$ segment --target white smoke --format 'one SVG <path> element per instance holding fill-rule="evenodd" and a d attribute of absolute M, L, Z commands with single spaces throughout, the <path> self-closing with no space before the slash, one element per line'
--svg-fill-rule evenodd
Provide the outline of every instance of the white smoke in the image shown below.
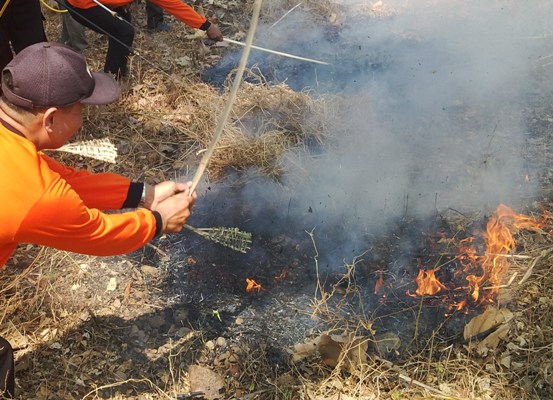
<path fill-rule="evenodd" d="M 282 213 L 283 218 L 273 224 L 275 229 L 300 229 L 323 231 L 330 237 L 333 229 L 342 228 L 332 251 L 347 259 L 356 251 L 362 251 L 361 233 L 382 229 L 390 219 L 404 215 L 419 216 L 451 208 L 467 211 L 493 211 L 499 203 L 519 204 L 521 194 L 537 188 L 535 176 L 540 172 L 528 170 L 524 157 L 527 152 L 527 110 L 532 107 L 530 98 L 551 100 L 553 67 L 540 67 L 553 51 L 553 3 L 544 1 L 429 1 L 383 1 L 381 7 L 394 12 L 388 16 L 376 17 L 369 15 L 370 3 L 354 0 L 339 2 L 344 17 L 331 36 L 323 23 L 298 7 L 275 26 L 259 26 L 256 42 L 264 46 L 332 62 L 331 68 L 317 67 L 314 89 L 329 87 L 339 88 L 344 99 L 343 110 L 335 124 L 339 128 L 337 146 L 319 157 L 309 159 L 291 154 L 286 188 L 269 184 L 248 184 L 246 198 L 256 198 L 251 208 L 252 215 L 264 214 L 269 207 Z M 298 165 L 306 178 L 298 182 L 297 174 Z M 298 75 L 289 77 L 297 82 L 302 72 L 300 65 Z"/>

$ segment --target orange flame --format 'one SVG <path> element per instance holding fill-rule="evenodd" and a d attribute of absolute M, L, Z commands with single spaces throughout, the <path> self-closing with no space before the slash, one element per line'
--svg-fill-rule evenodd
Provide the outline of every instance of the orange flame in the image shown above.
<path fill-rule="evenodd" d="M 378 294 L 383 284 L 383 275 L 381 270 L 379 276 L 379 277 L 375 285 L 374 294 Z"/>
<path fill-rule="evenodd" d="M 434 295 L 438 293 L 443 289 L 445 290 L 446 288 L 435 276 L 436 269 L 426 270 L 420 269 L 416 280 L 418 287 L 415 293 L 420 296 L 429 295 Z"/>
<path fill-rule="evenodd" d="M 529 217 L 524 215 L 517 214 L 507 206 L 500 204 L 497 209 L 494 216 L 489 219 L 484 236 L 486 241 L 486 250 L 481 262 L 482 276 L 477 276 L 473 274 L 466 277 L 467 279 L 473 300 L 477 301 L 480 297 L 480 290 L 483 283 L 485 283 L 490 287 L 490 291 L 486 297 L 489 298 L 493 295 L 498 292 L 502 280 L 509 268 L 510 264 L 509 258 L 504 256 L 510 253 L 517 246 L 512 235 L 517 231 L 521 229 L 527 229 L 538 228 L 542 225 L 536 222 Z"/>
<path fill-rule="evenodd" d="M 261 285 L 255 282 L 255 280 L 247 278 L 246 279 L 247 285 L 246 290 L 249 294 L 250 293 L 254 291 L 260 292 L 263 289 Z"/>
<path fill-rule="evenodd" d="M 449 308 L 452 310 L 460 311 L 461 310 L 466 306 L 466 300 L 463 300 L 458 303 L 454 304 Z"/>
<path fill-rule="evenodd" d="M 473 301 L 481 303 L 487 301 L 491 301 L 492 297 L 498 292 L 503 279 L 509 268 L 510 262 L 508 254 L 515 249 L 516 245 L 513 234 L 522 229 L 537 229 L 543 225 L 543 221 L 548 219 L 546 212 L 541 223 L 528 216 L 517 214 L 507 206 L 500 204 L 492 217 L 489 218 L 485 231 L 482 235 L 486 245 L 484 255 L 478 255 L 475 237 L 469 237 L 460 241 L 458 247 L 459 252 L 456 258 L 462 267 L 453 272 L 453 280 L 458 279 L 454 286 L 450 285 L 450 292 L 454 300 L 449 309 L 459 311 L 467 306 L 467 299 L 460 298 L 459 291 L 464 292 L 468 290 Z M 442 290 L 448 290 L 446 286 L 439 281 L 435 275 L 438 269 L 423 270 L 419 263 L 419 271 L 416 281 L 418 287 L 415 294 L 406 293 L 412 297 L 437 294 Z M 467 284 L 462 284 L 466 280 Z"/>

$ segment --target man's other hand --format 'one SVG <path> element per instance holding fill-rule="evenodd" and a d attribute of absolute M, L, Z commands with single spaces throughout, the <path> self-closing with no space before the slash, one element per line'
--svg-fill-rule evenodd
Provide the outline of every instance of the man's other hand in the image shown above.
<path fill-rule="evenodd" d="M 191 184 L 190 182 L 185 185 L 186 189 L 185 190 L 167 197 L 163 200 L 158 202 L 151 210 L 159 212 L 162 218 L 163 224 L 162 233 L 171 233 L 180 232 L 190 215 L 196 200 L 196 191 L 191 196 L 189 190 Z"/>
<path fill-rule="evenodd" d="M 146 187 L 144 203 L 144 207 L 148 209 L 153 210 L 159 203 L 172 196 L 176 194 L 181 193 L 190 188 L 191 184 L 190 182 L 185 183 L 181 183 L 172 181 L 166 181 L 153 186 L 145 183 Z"/>
<path fill-rule="evenodd" d="M 213 40 L 218 41 L 223 41 L 223 35 L 220 30 L 217 24 L 211 23 L 210 27 L 208 28 L 206 32 L 208 37 Z"/>

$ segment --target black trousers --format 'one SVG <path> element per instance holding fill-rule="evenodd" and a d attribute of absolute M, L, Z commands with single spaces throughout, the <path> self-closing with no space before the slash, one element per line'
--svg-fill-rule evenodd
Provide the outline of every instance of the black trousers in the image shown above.
<path fill-rule="evenodd" d="M 164 22 L 164 13 L 163 8 L 160 7 L 148 0 L 146 0 L 146 6 L 145 6 L 147 17 L 147 29 L 155 29 L 159 25 Z"/>
<path fill-rule="evenodd" d="M 131 19 L 130 12 L 122 7 L 113 10 L 129 23 L 114 17 L 106 10 L 98 6 L 87 9 L 82 9 L 73 7 L 65 2 L 67 8 L 75 20 L 85 26 L 99 33 L 108 35 L 108 47 L 104 67 L 104 72 L 113 74 L 117 76 L 126 76 L 128 72 L 128 57 L 131 53 L 134 37 L 134 29 L 130 24 Z"/>
<path fill-rule="evenodd" d="M 47 41 L 43 23 L 43 17 L 41 11 L 39 0 L 10 0 L 0 20 L 0 71 L 9 63 L 13 57 L 13 52 L 18 53 L 26 47 L 33 44 Z M 0 0 L 0 9 L 1 9 L 7 0 Z"/>
<path fill-rule="evenodd" d="M 0 338 L 0 398 L 13 398 L 15 395 L 15 381 L 14 364 L 13 351 L 11 346 L 8 341 L 1 337 Z"/>

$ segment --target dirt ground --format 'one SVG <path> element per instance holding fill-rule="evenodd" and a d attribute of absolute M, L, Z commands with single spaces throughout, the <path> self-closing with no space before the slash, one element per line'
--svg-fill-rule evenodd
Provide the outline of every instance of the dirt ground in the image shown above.
<path fill-rule="evenodd" d="M 90 257 L 22 244 L 0 275 L 0 334 L 10 340 L 16 350 L 17 392 L 19 399 L 299 399 L 542 399 L 553 397 L 551 365 L 551 274 L 552 224 L 548 219 L 539 230 L 518 233 L 513 269 L 521 277 L 531 269 L 534 277 L 504 290 L 497 304 L 512 311 L 515 317 L 500 325 L 510 330 L 493 334 L 503 335 L 483 350 L 460 337 L 466 322 L 483 310 L 437 321 L 438 306 L 417 313 L 422 304 L 384 286 L 378 296 L 379 275 L 371 267 L 379 252 L 344 267 L 344 273 L 326 276 L 318 269 L 317 243 L 308 232 L 273 234 L 255 231 L 257 221 L 250 221 L 249 209 L 237 207 L 236 179 L 226 181 L 225 177 L 252 165 L 278 181 L 278 163 L 228 157 L 215 160 L 207 180 L 197 189 L 201 198 L 191 224 L 210 227 L 229 223 L 254 233 L 250 251 L 244 255 L 189 232 L 160 238 L 132 254 L 116 257 Z M 66 163 L 96 171 L 112 171 L 151 182 L 192 175 L 215 123 L 213 115 L 225 105 L 219 89 L 201 81 L 200 72 L 218 63 L 229 47 L 216 45 L 169 17 L 170 32 L 146 33 L 144 2 L 133 5 L 133 23 L 137 30 L 130 79 L 123 83 L 123 97 L 116 105 L 88 110 L 79 140 L 108 137 L 117 145 L 119 157 L 116 165 L 63 153 L 52 153 Z M 205 14 L 216 18 L 225 36 L 242 41 L 249 25 L 250 1 L 204 1 Z M 252 86 L 246 98 L 286 98 L 294 110 L 306 108 L 315 113 L 323 104 L 285 88 L 260 84 L 260 93 Z M 449 228 L 452 236 L 474 224 L 485 224 L 486 215 L 462 216 L 454 214 L 428 224 L 434 230 Z M 311 130 L 321 132 L 320 126 L 306 126 L 284 113 L 288 131 L 303 131 L 302 135 L 288 135 L 284 146 L 301 146 L 320 137 L 304 135 Z M 534 111 L 534 147 L 541 148 L 546 142 L 553 110 L 545 107 Z M 106 46 L 105 38 L 87 30 L 90 47 L 84 52 L 93 70 L 101 70 Z M 415 314 L 428 326 L 419 328 L 418 318 L 406 335 L 421 339 L 414 344 L 381 328 L 391 322 L 400 326 Z M 305 2 L 318 19 L 333 26 L 339 11 L 331 2 Z M 421 227 L 413 221 L 381 238 L 378 248 L 383 258 L 392 256 L 399 232 Z M 386 315 L 363 315 L 366 298 L 378 305 L 385 290 L 394 305 Z M 545 195 L 525 206 L 524 211 L 541 221 L 552 208 Z M 45 10 L 49 40 L 58 40 L 62 25 L 59 14 Z M 367 2 L 367 11 L 384 18 L 388 12 Z M 239 140 L 237 153 L 246 153 L 251 149 Z M 247 291 L 249 278 L 260 284 Z M 545 193 L 550 186 L 549 177 L 543 176 Z M 276 159 L 282 152 L 277 148 L 270 156 Z M 479 333 L 478 339 L 487 337 L 487 331 Z M 238 139 L 233 135 L 227 149 Z M 251 107 L 242 99 L 244 111 Z M 230 216 L 222 221 L 216 214 Z"/>
<path fill-rule="evenodd" d="M 229 271 L 229 259 L 239 262 L 239 255 L 189 232 L 174 238 L 164 238 L 132 254 L 120 257 L 95 258 L 23 245 L 2 271 L 4 308 L 3 333 L 16 349 L 18 399 L 41 399 L 123 398 L 127 399 L 182 398 L 201 390 L 207 398 L 218 398 L 220 393 L 239 397 L 242 391 L 258 391 L 250 382 L 245 389 L 240 380 L 262 379 L 275 373 L 266 366 L 287 363 L 283 347 L 303 340 L 310 323 L 309 313 L 303 312 L 311 299 L 302 292 L 290 303 L 288 296 L 304 284 L 295 285 L 295 275 L 304 272 L 306 254 L 295 244 L 286 244 L 294 253 L 283 258 L 281 267 L 255 279 L 266 282 L 263 291 L 269 290 L 272 296 L 264 296 L 261 291 L 246 292 L 246 280 L 270 261 L 268 253 L 247 271 Z M 162 82 L 166 80 L 200 86 L 196 90 L 216 93 L 218 89 L 202 84 L 198 72 L 216 63 L 225 50 L 167 15 L 171 32 L 146 33 L 144 3 L 133 4 L 133 22 L 138 31 L 135 40 L 136 53 L 131 62 L 131 78 L 123 83 L 122 104 L 90 110 L 78 139 L 104 138 L 107 131 L 118 147 L 119 159 L 116 165 L 62 153 L 51 154 L 70 164 L 96 171 L 112 170 L 133 178 L 156 182 L 178 176 L 196 166 L 198 144 L 192 139 L 178 140 L 171 128 L 160 124 L 156 114 L 167 110 L 156 109 L 156 100 L 163 96 L 179 96 L 175 88 Z M 251 6 L 232 1 L 205 7 L 203 11 L 216 19 L 225 35 L 241 39 L 249 21 L 244 19 Z M 105 38 L 87 29 L 90 47 L 84 51 L 93 70 L 101 70 L 106 46 Z M 59 40 L 61 29 L 60 14 L 45 10 L 47 32 L 50 40 Z M 271 237 L 267 252 L 282 252 L 285 244 Z M 209 261 L 201 258 L 212 253 L 217 254 Z M 290 322 L 282 324 L 281 314 Z M 195 363 L 200 369 L 188 370 Z M 184 111 L 193 116 L 195 109 Z M 271 340 L 260 345 L 259 340 Z"/>

